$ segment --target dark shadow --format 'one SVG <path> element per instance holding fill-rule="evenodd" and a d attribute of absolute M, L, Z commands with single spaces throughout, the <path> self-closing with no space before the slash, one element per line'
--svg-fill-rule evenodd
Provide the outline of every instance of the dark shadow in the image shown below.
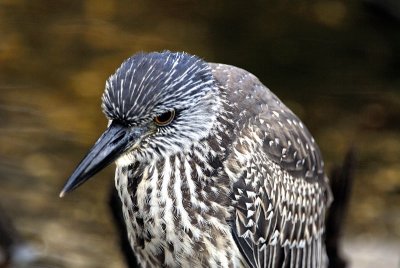
<path fill-rule="evenodd" d="M 343 162 L 342 166 L 334 167 L 330 175 L 330 181 L 332 192 L 334 199 L 333 203 L 332 203 L 328 213 L 326 225 L 326 246 L 329 262 L 329 268 L 343 268 L 347 266 L 347 262 L 343 256 L 340 249 L 341 247 L 340 243 L 344 225 L 344 221 L 349 204 L 354 178 L 354 171 L 356 164 L 355 151 L 352 147 L 347 153 Z"/>
<path fill-rule="evenodd" d="M 120 249 L 125 259 L 128 268 L 132 268 L 141 267 L 138 263 L 135 255 L 134 255 L 128 239 L 128 235 L 122 212 L 122 204 L 119 197 L 118 193 L 114 186 L 112 186 L 110 191 L 109 198 L 109 206 L 112 213 L 113 218 L 116 229 L 119 236 L 119 243 Z"/>

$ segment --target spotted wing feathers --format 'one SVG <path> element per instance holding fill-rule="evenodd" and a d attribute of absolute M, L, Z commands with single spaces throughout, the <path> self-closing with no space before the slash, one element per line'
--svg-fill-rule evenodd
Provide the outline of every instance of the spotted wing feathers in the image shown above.
<path fill-rule="evenodd" d="M 227 96 L 232 114 L 237 116 L 233 120 L 237 123 L 235 128 L 236 136 L 231 153 L 225 163 L 225 170 L 232 181 L 232 197 L 234 209 L 234 216 L 231 223 L 233 235 L 239 248 L 246 259 L 250 267 L 325 267 L 326 261 L 323 239 L 325 211 L 329 202 L 329 190 L 324 172 L 322 159 L 318 148 L 309 132 L 297 117 L 272 93 L 254 76 L 243 70 L 228 65 L 211 65 L 222 90 L 227 90 Z"/>

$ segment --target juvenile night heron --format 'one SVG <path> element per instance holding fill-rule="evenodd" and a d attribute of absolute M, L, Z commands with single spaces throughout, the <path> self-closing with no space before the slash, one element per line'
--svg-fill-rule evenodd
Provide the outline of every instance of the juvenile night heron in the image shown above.
<path fill-rule="evenodd" d="M 115 184 L 123 205 L 123 212 L 131 246 L 140 263 L 144 267 L 327 267 L 324 240 L 325 214 L 330 201 L 330 191 L 319 148 L 302 122 L 268 89 L 253 75 L 246 71 L 229 65 L 208 63 L 191 54 L 166 52 L 160 53 L 141 53 L 127 59 L 107 81 L 102 100 L 102 108 L 109 121 L 108 128 L 76 169 L 61 192 L 61 196 L 76 188 L 110 163 L 116 162 Z"/>

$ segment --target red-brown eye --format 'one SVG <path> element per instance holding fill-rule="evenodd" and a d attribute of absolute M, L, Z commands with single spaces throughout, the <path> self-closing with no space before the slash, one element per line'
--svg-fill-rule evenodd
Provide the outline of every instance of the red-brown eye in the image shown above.
<path fill-rule="evenodd" d="M 165 126 L 171 123 L 175 116 L 175 110 L 171 110 L 171 111 L 166 112 L 154 118 L 154 121 L 156 125 L 161 126 Z"/>

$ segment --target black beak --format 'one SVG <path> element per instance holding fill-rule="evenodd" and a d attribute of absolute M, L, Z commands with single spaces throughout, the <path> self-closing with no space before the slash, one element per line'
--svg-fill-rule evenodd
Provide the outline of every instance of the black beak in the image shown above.
<path fill-rule="evenodd" d="M 144 132 L 144 129 L 140 128 L 133 128 L 131 129 L 117 122 L 113 122 L 97 141 L 77 167 L 66 183 L 59 196 L 62 197 L 68 192 L 74 190 L 104 168 L 114 161 L 132 145 L 137 141 Z"/>

